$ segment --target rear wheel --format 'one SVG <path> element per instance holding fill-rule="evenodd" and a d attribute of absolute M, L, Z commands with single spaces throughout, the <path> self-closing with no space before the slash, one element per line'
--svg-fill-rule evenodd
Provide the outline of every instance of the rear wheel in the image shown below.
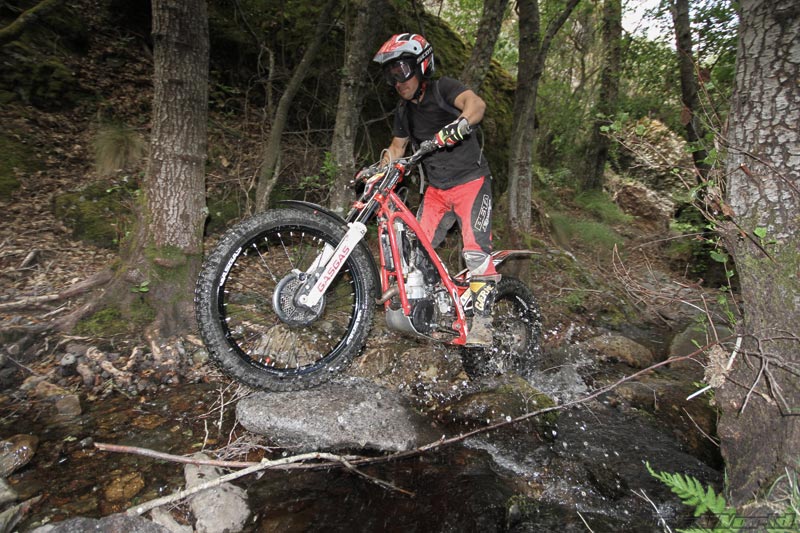
<path fill-rule="evenodd" d="M 462 348 L 462 359 L 465 371 L 471 378 L 488 375 L 501 374 L 511 371 L 524 376 L 533 369 L 533 365 L 541 350 L 541 314 L 534 295 L 526 285 L 516 278 L 503 276 L 497 285 L 495 300 L 492 310 L 493 344 L 491 348 Z"/>
<path fill-rule="evenodd" d="M 202 337 L 215 364 L 233 378 L 255 388 L 276 391 L 298 390 L 316 386 L 345 368 L 364 345 L 374 314 L 374 296 L 376 280 L 372 260 L 364 246 L 359 246 L 353 251 L 319 303 L 311 308 L 299 305 L 295 296 L 303 284 L 304 274 L 325 246 L 335 247 L 347 229 L 332 219 L 309 211 L 279 209 L 257 215 L 238 224 L 226 232 L 204 264 L 196 286 L 195 305 L 197 319 Z"/>

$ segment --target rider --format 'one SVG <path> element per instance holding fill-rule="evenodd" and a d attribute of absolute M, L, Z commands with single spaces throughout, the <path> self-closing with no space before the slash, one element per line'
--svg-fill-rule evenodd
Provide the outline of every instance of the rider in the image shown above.
<path fill-rule="evenodd" d="M 466 342 L 467 346 L 485 347 L 492 345 L 491 310 L 499 277 L 490 255 L 492 249 L 491 228 L 492 193 L 490 169 L 476 138 L 468 135 L 484 116 L 485 103 L 480 97 L 457 80 L 445 77 L 433 81 L 434 59 L 432 47 L 422 35 L 406 33 L 392 36 L 378 51 L 373 60 L 382 66 L 387 83 L 395 88 L 401 98 L 395 112 L 392 141 L 384 155 L 383 163 L 402 157 L 410 141 L 415 145 L 432 137 L 444 149 L 431 153 L 422 163 L 429 184 L 418 213 L 419 222 L 426 236 L 435 247 L 441 244 L 453 223 L 458 222 L 463 240 L 463 254 L 469 273 L 470 288 L 474 311 Z"/>

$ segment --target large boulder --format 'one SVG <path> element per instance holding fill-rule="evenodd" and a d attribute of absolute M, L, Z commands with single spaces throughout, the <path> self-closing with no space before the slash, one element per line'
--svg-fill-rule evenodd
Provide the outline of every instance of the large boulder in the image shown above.
<path fill-rule="evenodd" d="M 660 121 L 645 117 L 626 126 L 620 134 L 620 154 L 618 163 L 623 173 L 646 185 L 650 189 L 666 193 L 674 198 L 685 194 L 696 183 L 693 173 L 694 165 L 685 140 Z"/>
<path fill-rule="evenodd" d="M 310 390 L 285 393 L 259 392 L 245 398 L 237 404 L 236 412 L 239 422 L 249 431 L 267 436 L 275 446 L 291 448 L 295 451 L 369 449 L 392 452 L 409 450 L 439 437 L 431 428 L 430 423 L 417 413 L 399 393 L 388 390 L 363 379 L 351 378 L 334 381 Z"/>

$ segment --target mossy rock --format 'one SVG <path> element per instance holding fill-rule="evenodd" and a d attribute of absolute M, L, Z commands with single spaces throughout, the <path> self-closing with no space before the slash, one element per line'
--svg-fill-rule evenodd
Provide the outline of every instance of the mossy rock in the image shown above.
<path fill-rule="evenodd" d="M 46 110 L 68 109 L 87 96 L 71 69 L 65 63 L 65 59 L 73 55 L 85 53 L 89 45 L 89 31 L 85 18 L 78 13 L 75 7 L 64 4 L 48 13 L 25 31 L 19 39 L 3 47 L 2 66 L 0 70 L 0 102 L 7 103 L 18 101 Z M 35 4 L 31 3 L 19 7 L 28 8 Z M 0 20 L 0 26 L 10 21 Z"/>
<path fill-rule="evenodd" d="M 72 71 L 59 59 L 53 56 L 44 56 L 34 48 L 21 42 L 15 42 L 4 47 L 5 56 L 0 74 L 0 94 L 7 103 L 17 100 L 44 110 L 70 109 L 86 95 Z"/>
<path fill-rule="evenodd" d="M 53 208 L 55 216 L 71 229 L 74 238 L 96 246 L 114 249 L 118 248 L 120 240 L 124 237 L 131 224 L 132 212 L 131 208 L 136 189 L 132 183 L 103 181 L 94 183 L 81 190 L 60 195 L 55 198 Z"/>
<path fill-rule="evenodd" d="M 35 171 L 39 166 L 32 149 L 30 145 L 24 143 L 19 140 L 7 135 L 0 133 L 0 200 L 10 200 L 13 192 L 19 188 L 20 183 L 17 177 L 19 173 L 25 173 Z"/>

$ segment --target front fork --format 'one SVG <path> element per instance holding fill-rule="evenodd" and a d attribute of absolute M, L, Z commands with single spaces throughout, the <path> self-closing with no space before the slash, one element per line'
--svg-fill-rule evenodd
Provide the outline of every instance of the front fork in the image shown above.
<path fill-rule="evenodd" d="M 298 294 L 297 303 L 307 308 L 314 309 L 352 252 L 367 232 L 366 226 L 362 223 L 357 221 L 349 224 L 349 229 L 335 249 L 327 243 L 323 250 L 304 274 L 306 279 Z"/>

